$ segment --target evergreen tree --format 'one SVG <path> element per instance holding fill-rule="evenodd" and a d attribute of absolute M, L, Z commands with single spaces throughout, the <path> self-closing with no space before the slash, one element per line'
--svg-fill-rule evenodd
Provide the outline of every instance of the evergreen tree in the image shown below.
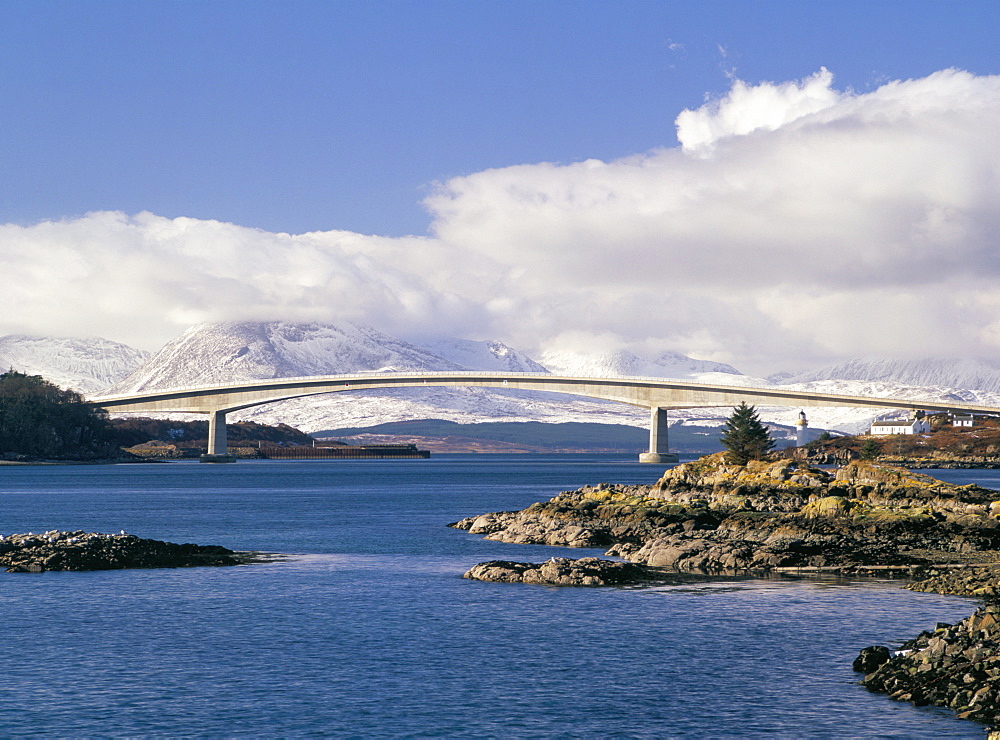
<path fill-rule="evenodd" d="M 742 402 L 734 410 L 724 426 L 724 431 L 721 441 L 726 450 L 726 461 L 732 464 L 745 465 L 748 461 L 762 459 L 775 445 L 767 429 L 760 421 L 754 407 Z"/>
<path fill-rule="evenodd" d="M 38 376 L 31 376 L 11 370 L 0 375 L 0 455 L 23 455 L 36 458 L 85 459 L 113 456 L 117 451 L 105 412 L 85 404 L 78 393 L 61 389 Z"/>
<path fill-rule="evenodd" d="M 881 444 L 873 438 L 869 437 L 861 446 L 859 451 L 859 455 L 862 460 L 875 460 L 880 456 L 882 449 Z"/>

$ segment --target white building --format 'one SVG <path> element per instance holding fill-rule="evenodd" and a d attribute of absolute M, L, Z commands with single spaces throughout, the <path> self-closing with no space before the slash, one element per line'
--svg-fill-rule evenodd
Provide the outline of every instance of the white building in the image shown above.
<path fill-rule="evenodd" d="M 796 446 L 802 447 L 807 443 L 808 433 L 808 421 L 805 412 L 800 410 L 796 424 Z"/>
<path fill-rule="evenodd" d="M 952 427 L 974 427 L 974 416 L 971 414 L 962 415 L 956 414 L 952 416 Z"/>
<path fill-rule="evenodd" d="M 924 434 L 930 432 L 930 425 L 927 419 L 922 419 L 902 420 L 897 419 L 893 420 L 876 421 L 872 424 L 870 434 L 880 436 L 902 434 Z"/>

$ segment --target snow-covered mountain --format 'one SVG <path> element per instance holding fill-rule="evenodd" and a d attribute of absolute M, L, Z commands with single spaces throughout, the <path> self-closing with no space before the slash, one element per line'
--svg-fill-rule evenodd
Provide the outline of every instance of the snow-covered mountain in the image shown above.
<path fill-rule="evenodd" d="M 194 326 L 166 345 L 133 373 L 107 390 L 106 395 L 134 393 L 152 389 L 235 382 L 246 380 L 376 371 L 460 370 L 464 367 L 429 351 L 371 328 L 349 324 L 334 325 L 314 323 L 300 324 L 281 322 L 231 322 L 227 323 L 207 323 Z"/>
<path fill-rule="evenodd" d="M 1000 360 L 964 357 L 960 358 L 890 359 L 856 359 L 797 374 L 781 381 L 785 383 L 807 383 L 816 381 L 839 380 L 870 382 L 883 382 L 919 386 L 988 391 L 1000 393 Z"/>
<path fill-rule="evenodd" d="M 650 359 L 626 352 L 595 354 L 545 353 L 542 364 L 501 342 L 437 338 L 410 343 L 363 325 L 273 322 L 201 324 L 183 333 L 152 356 L 108 340 L 75 340 L 34 337 L 5 337 L 0 340 L 0 362 L 88 393 L 104 395 L 245 380 L 374 371 L 425 371 L 480 370 L 496 372 L 552 372 L 566 375 L 659 377 L 724 385 L 770 386 L 769 380 L 741 375 L 732 366 L 669 353 Z M 231 418 L 291 424 L 308 431 L 369 426 L 385 422 L 432 418 L 467 423 L 486 421 L 577 421 L 647 426 L 649 412 L 629 406 L 553 393 L 530 393 L 472 388 L 408 388 L 337 393 L 300 398 L 233 413 Z M 967 382 L 967 386 L 922 385 L 897 381 L 814 379 L 801 374 L 777 387 L 854 395 L 976 402 L 1000 407 L 1000 391 L 969 389 L 973 384 L 988 385 L 973 364 L 946 376 L 943 364 L 935 377 Z M 863 430 L 879 412 L 868 409 L 808 408 L 810 427 L 854 432 Z M 723 424 L 731 409 L 677 409 L 669 412 L 672 423 Z M 793 427 L 799 410 L 793 407 L 758 407 L 762 420 Z M 864 366 L 872 373 L 885 365 Z M 859 376 L 864 367 L 853 365 Z"/>
<path fill-rule="evenodd" d="M 522 352 L 499 341 L 478 341 L 453 338 L 435 338 L 421 342 L 424 348 L 465 368 L 485 371 L 542 373 L 549 372 L 546 368 Z"/>
<path fill-rule="evenodd" d="M 169 343 L 132 374 L 101 395 L 122 394 L 162 388 L 221 383 L 255 379 L 375 371 L 429 371 L 474 370 L 526 372 L 545 372 L 544 368 L 520 352 L 499 342 L 438 339 L 419 347 L 371 328 L 345 324 L 295 324 L 283 322 L 199 324 Z M 338 393 L 294 399 L 231 414 L 232 420 L 253 420 L 262 423 L 288 423 L 308 431 L 426 418 L 435 418 L 467 423 L 489 420 L 528 421 L 589 421 L 642 425 L 648 414 L 620 404 L 576 399 L 561 394 L 529 393 L 471 388 L 407 388 Z"/>
<path fill-rule="evenodd" d="M 145 361 L 149 354 L 120 343 L 100 338 L 60 338 L 20 335 L 0 336 L 0 367 L 4 371 L 12 369 L 31 375 L 40 375 L 54 384 L 84 394 L 93 393 L 121 380 Z"/>
<path fill-rule="evenodd" d="M 628 351 L 620 351 L 593 353 L 548 351 L 541 354 L 540 361 L 550 372 L 559 375 L 594 377 L 651 377 L 727 385 L 744 385 L 765 386 L 770 384 L 766 379 L 746 377 L 730 365 L 713 361 L 699 360 L 677 353 L 669 352 L 661 354 L 654 359 L 645 358 Z"/>

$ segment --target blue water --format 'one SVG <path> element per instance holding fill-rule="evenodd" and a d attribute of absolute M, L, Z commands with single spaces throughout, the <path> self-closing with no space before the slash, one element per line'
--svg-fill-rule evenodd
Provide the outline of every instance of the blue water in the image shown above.
<path fill-rule="evenodd" d="M 760 580 L 651 588 L 563 589 L 466 581 L 460 576 L 469 566 L 490 558 L 540 560 L 556 555 L 585 556 L 599 552 L 494 543 L 443 526 L 467 515 L 517 508 L 589 482 L 652 482 L 661 470 L 617 456 L 440 456 L 420 461 L 264 461 L 212 466 L 193 463 L 108 466 L 0 467 L 0 534 L 51 529 L 126 530 L 141 536 L 299 555 L 288 562 L 230 568 L 0 575 L 0 623 L 3 631 L 0 736 L 375 737 L 983 737 L 982 729 L 943 710 L 900 704 L 861 689 L 849 665 L 860 648 L 874 643 L 897 644 L 940 621 L 955 621 L 973 612 L 974 600 L 906 592 L 888 583 Z M 974 472 L 978 483 L 984 475 L 1000 489 L 1000 473 Z"/>

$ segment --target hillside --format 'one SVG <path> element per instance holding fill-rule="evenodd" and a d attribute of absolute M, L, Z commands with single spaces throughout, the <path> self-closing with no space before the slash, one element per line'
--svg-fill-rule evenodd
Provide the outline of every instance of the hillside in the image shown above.
<path fill-rule="evenodd" d="M 815 462 L 832 463 L 861 458 L 911 467 L 1000 467 L 1000 418 L 976 417 L 975 426 L 970 428 L 954 427 L 944 415 L 932 415 L 931 420 L 931 433 L 924 435 L 904 435 L 882 436 L 858 435 L 816 440 L 807 445 L 808 458 Z M 801 456 L 790 450 L 788 455 Z"/>
<path fill-rule="evenodd" d="M 149 354 L 120 343 L 100 338 L 68 338 L 19 335 L 0 336 L 0 372 L 12 369 L 30 375 L 39 375 L 61 388 L 70 389 L 83 394 L 95 393 L 121 380 L 148 359 Z"/>
<path fill-rule="evenodd" d="M 354 325 L 298 324 L 283 322 L 234 322 L 196 325 L 166 345 L 131 374 L 107 390 L 107 394 L 123 394 L 163 388 L 233 382 L 253 379 L 323 375 L 371 371 L 458 370 L 461 366 L 429 351 L 369 328 Z"/>
<path fill-rule="evenodd" d="M 106 415 L 100 410 L 83 403 L 80 395 L 72 391 L 61 389 L 40 377 L 11 371 L 0 374 L 0 460 L 9 461 L 40 460 L 70 460 L 75 461 L 113 458 L 119 455 Z"/>
<path fill-rule="evenodd" d="M 709 382 L 704 376 L 711 374 L 721 374 L 730 377 L 720 378 L 715 381 L 720 384 L 735 383 L 742 374 L 732 366 L 717 362 L 698 360 L 676 353 L 663 353 L 652 359 L 643 358 L 631 352 L 623 351 L 587 353 L 547 351 L 541 355 L 540 362 L 548 371 L 561 375 L 597 377 L 662 377 Z M 766 386 L 766 381 L 755 379 Z"/>
<path fill-rule="evenodd" d="M 463 368 L 499 372 L 514 372 L 547 373 L 547 369 L 524 353 L 497 340 L 487 341 L 476 341 L 448 337 L 428 339 L 420 345 L 437 356 L 448 360 Z"/>
<path fill-rule="evenodd" d="M 568 375 L 657 377 L 724 385 L 770 386 L 772 381 L 740 375 L 732 366 L 667 352 L 648 359 L 629 352 L 547 352 L 537 362 L 525 353 L 495 340 L 476 341 L 446 337 L 425 337 L 413 343 L 371 328 L 347 323 L 235 322 L 198 325 L 184 332 L 152 356 L 106 340 L 74 340 L 16 337 L 0 338 L 0 348 L 21 359 L 15 365 L 91 393 L 115 379 L 105 394 L 271 378 L 361 372 L 480 370 L 490 372 L 551 372 Z M 598 424 L 647 429 L 648 413 L 635 407 L 561 394 L 476 389 L 420 388 L 357 392 L 301 398 L 233 413 L 231 419 L 271 424 L 290 423 L 309 432 L 348 428 L 363 428 L 418 419 L 436 419 L 462 424 L 497 423 Z M 1000 393 L 971 387 L 990 385 L 987 374 L 973 372 L 973 366 L 955 360 L 952 368 L 937 364 L 935 374 L 917 374 L 913 364 L 846 363 L 840 368 L 787 377 L 779 386 L 807 391 L 933 400 L 959 400 L 1000 406 Z M 865 430 L 879 411 L 856 408 L 809 408 L 809 425 L 816 435 L 825 428 L 854 434 Z M 726 419 L 729 408 L 671 410 L 672 435 L 680 442 L 683 427 L 705 428 L 710 438 Z M 799 408 L 761 406 L 757 410 L 781 438 L 794 426 Z M 872 376 L 889 376 L 893 368 L 910 377 L 967 382 L 968 387 L 918 386 L 895 380 L 872 380 Z M 854 379 L 836 379 L 836 375 L 854 375 Z"/>
<path fill-rule="evenodd" d="M 882 358 L 856 359 L 793 375 L 781 382 L 794 384 L 831 380 L 893 383 L 914 386 L 929 386 L 1000 393 L 1000 360 L 960 357 L 954 358 L 888 359 Z"/>
<path fill-rule="evenodd" d="M 432 450 L 462 452 L 482 450 L 484 443 L 497 443 L 510 446 L 506 451 L 550 452 L 555 451 L 607 451 L 637 453 L 648 449 L 648 430 L 626 425 L 581 423 L 495 422 L 464 424 L 433 419 L 424 419 L 362 427 L 340 428 L 315 432 L 313 436 L 354 441 L 370 441 L 418 444 Z M 722 450 L 717 427 L 678 424 L 670 429 L 671 450 L 685 454 L 705 454 Z M 775 430 L 784 435 L 792 435 L 792 429 Z"/>

